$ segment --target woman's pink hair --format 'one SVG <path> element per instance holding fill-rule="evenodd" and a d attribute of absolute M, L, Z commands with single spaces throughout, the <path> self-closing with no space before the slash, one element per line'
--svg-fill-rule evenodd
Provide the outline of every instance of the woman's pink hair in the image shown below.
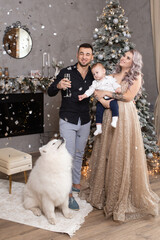
<path fill-rule="evenodd" d="M 130 52 L 133 54 L 133 62 L 131 67 L 129 71 L 127 72 L 122 81 L 125 81 L 129 83 L 129 88 L 132 84 L 133 86 L 133 81 L 135 81 L 136 80 L 138 75 L 141 75 L 142 77 L 142 85 L 143 83 L 143 76 L 142 69 L 143 65 L 142 56 L 137 50 L 134 49 L 129 51 Z M 117 66 L 116 64 L 116 69 L 114 73 L 119 73 L 121 71 L 121 67 L 118 62 Z M 139 90 L 138 94 L 139 96 L 141 92 L 141 88 L 140 91 Z"/>

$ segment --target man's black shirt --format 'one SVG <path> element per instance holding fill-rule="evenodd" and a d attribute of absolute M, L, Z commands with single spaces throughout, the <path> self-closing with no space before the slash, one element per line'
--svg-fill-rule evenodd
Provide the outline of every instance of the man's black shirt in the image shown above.
<path fill-rule="evenodd" d="M 64 76 L 65 73 L 69 73 L 70 75 L 71 84 L 71 88 L 68 90 L 72 92 L 70 97 L 65 97 L 66 95 L 66 91 L 62 90 L 61 89 L 62 101 L 59 114 L 61 119 L 62 119 L 71 123 L 76 124 L 78 123 L 78 120 L 80 117 L 82 126 L 90 121 L 89 108 L 89 98 L 84 99 L 81 101 L 79 101 L 78 96 L 79 95 L 83 94 L 89 87 L 92 83 L 93 79 L 93 75 L 89 66 L 88 72 L 85 78 L 86 79 L 83 79 L 80 73 L 77 69 L 77 64 L 62 69 L 56 78 L 56 80 L 52 83 L 48 89 L 48 95 L 51 96 L 55 96 L 60 91 L 57 87 L 57 85 Z"/>

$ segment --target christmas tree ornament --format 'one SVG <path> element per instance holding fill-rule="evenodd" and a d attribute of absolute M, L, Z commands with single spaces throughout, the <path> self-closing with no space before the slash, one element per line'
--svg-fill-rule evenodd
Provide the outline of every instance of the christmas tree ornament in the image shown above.
<path fill-rule="evenodd" d="M 126 52 L 130 50 L 129 46 L 125 46 L 124 49 L 125 53 Z"/>
<path fill-rule="evenodd" d="M 146 102 L 146 99 L 142 99 L 139 101 L 143 104 L 146 104 L 147 100 Z"/>
<path fill-rule="evenodd" d="M 109 41 L 108 43 L 110 46 L 113 45 L 113 42 Z"/>
<path fill-rule="evenodd" d="M 98 57 L 99 60 L 102 60 L 104 58 L 103 55 L 104 54 L 99 54 Z"/>
<path fill-rule="evenodd" d="M 96 112 L 96 106 L 93 106 L 92 109 L 93 112 Z"/>
<path fill-rule="evenodd" d="M 152 135 L 155 136 L 156 134 L 155 130 L 154 132 L 153 130 Z"/>
<path fill-rule="evenodd" d="M 126 36 L 127 38 L 131 38 L 131 34 L 129 33 L 127 33 Z"/>
<path fill-rule="evenodd" d="M 152 159 L 153 158 L 153 154 L 152 153 L 148 153 L 147 156 L 148 159 Z"/>
<path fill-rule="evenodd" d="M 98 37 L 99 36 L 95 33 L 93 36 L 93 39 L 97 39 Z"/>

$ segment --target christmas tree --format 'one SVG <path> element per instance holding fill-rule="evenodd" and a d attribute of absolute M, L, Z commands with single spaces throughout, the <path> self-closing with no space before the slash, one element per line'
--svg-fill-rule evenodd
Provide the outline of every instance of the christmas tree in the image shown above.
<path fill-rule="evenodd" d="M 157 144 L 157 138 L 155 130 L 154 119 L 154 115 L 152 111 L 150 109 L 150 104 L 147 100 L 147 94 L 145 88 L 143 88 L 142 94 L 140 98 L 136 101 L 136 105 L 140 122 L 143 139 L 146 156 L 148 161 L 149 165 L 153 167 L 157 167 L 158 164 L 159 166 L 159 161 L 158 161 L 160 153 L 160 150 Z"/>
<path fill-rule="evenodd" d="M 102 24 L 100 28 L 95 28 L 93 35 L 93 39 L 96 40 L 93 42 L 94 56 L 94 62 L 100 62 L 105 66 L 107 75 L 111 73 L 112 73 L 113 70 L 115 65 L 122 55 L 129 50 L 135 47 L 135 45 L 131 42 L 128 40 L 131 38 L 131 34 L 128 27 L 127 22 L 128 24 L 128 19 L 125 15 L 124 9 L 122 9 L 120 5 L 118 0 L 109 0 L 105 2 L 107 3 L 106 8 L 105 6 L 101 15 L 97 20 L 99 20 Z"/>
<path fill-rule="evenodd" d="M 102 24 L 99 28 L 95 28 L 93 35 L 94 42 L 92 43 L 94 52 L 94 63 L 101 62 L 105 66 L 107 75 L 112 73 L 114 69 L 116 64 L 122 55 L 126 52 L 136 47 L 130 40 L 131 36 L 128 25 L 127 24 L 129 19 L 125 16 L 125 12 L 120 5 L 119 0 L 107 0 L 101 16 L 96 19 Z M 143 92 L 141 97 L 135 102 L 137 109 L 141 126 L 142 133 L 144 142 L 145 152 L 148 160 L 153 167 L 157 167 L 157 157 L 160 152 L 158 147 L 156 144 L 157 140 L 154 126 L 153 122 L 154 120 L 153 113 L 149 110 L 150 103 L 147 102 L 147 95 L 145 90 L 143 87 Z M 92 97 L 90 102 L 91 116 L 91 130 L 90 134 L 85 151 L 84 160 L 84 165 L 91 154 L 94 141 L 94 137 L 93 133 L 95 130 L 95 118 L 96 104 L 96 100 Z"/>

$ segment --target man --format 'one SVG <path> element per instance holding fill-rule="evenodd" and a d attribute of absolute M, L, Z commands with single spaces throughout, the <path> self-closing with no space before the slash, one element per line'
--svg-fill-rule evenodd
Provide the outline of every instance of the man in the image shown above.
<path fill-rule="evenodd" d="M 78 50 L 77 57 L 78 62 L 74 65 L 68 67 L 61 70 L 56 79 L 50 86 L 48 89 L 48 96 L 55 96 L 61 89 L 62 101 L 59 114 L 60 116 L 59 126 L 60 130 L 60 134 L 66 141 L 66 147 L 69 152 L 73 158 L 72 180 L 73 185 L 69 197 L 69 208 L 75 210 L 79 210 L 79 206 L 72 195 L 72 191 L 80 192 L 80 186 L 81 170 L 84 151 L 89 134 L 90 130 L 89 102 L 89 98 L 79 101 L 78 96 L 84 93 L 89 87 L 92 84 L 93 78 L 90 67 L 90 64 L 93 59 L 93 49 L 91 45 L 86 43 L 80 45 Z M 66 78 L 67 74 L 71 77 Z"/>

